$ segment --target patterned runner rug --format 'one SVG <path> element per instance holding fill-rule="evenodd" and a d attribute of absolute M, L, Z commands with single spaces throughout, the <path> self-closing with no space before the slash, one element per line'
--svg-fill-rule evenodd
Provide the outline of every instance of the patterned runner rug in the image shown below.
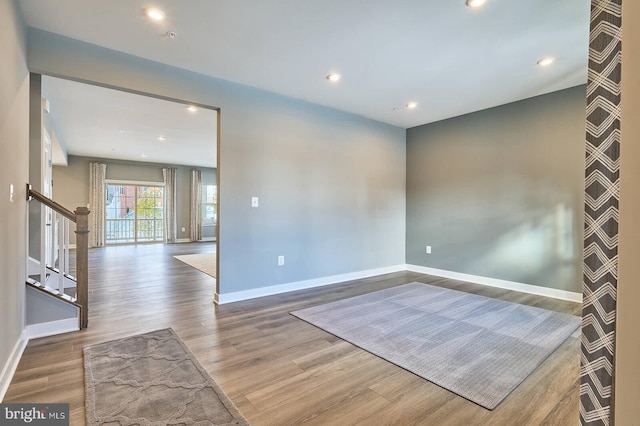
<path fill-rule="evenodd" d="M 249 425 L 231 401 L 209 375 L 171 328 L 84 347 L 86 406 L 87 425 L 150 425 L 169 424 L 198 425 Z"/>

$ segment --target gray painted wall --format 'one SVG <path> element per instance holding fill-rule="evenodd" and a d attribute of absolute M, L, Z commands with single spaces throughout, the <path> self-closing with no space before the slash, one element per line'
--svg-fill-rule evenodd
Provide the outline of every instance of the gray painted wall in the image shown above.
<path fill-rule="evenodd" d="M 190 188 L 191 170 L 196 167 L 203 172 L 203 183 L 216 183 L 216 169 L 178 165 L 171 165 L 121 160 L 92 158 L 68 155 L 68 166 L 54 166 L 53 170 L 54 192 L 54 197 L 57 202 L 72 210 L 79 206 L 87 205 L 89 198 L 89 162 L 102 162 L 107 164 L 106 177 L 107 179 L 143 182 L 163 182 L 162 168 L 167 167 L 177 168 L 177 222 L 179 239 L 189 238 L 190 208 Z M 74 241 L 76 236 L 72 235 L 70 239 Z M 180 231 L 185 226 L 185 232 Z"/>
<path fill-rule="evenodd" d="M 581 292 L 584 178 L 584 155 L 586 87 L 580 86 L 562 91 L 407 130 L 407 263 L 463 273 L 577 292 Z M 432 245 L 432 255 L 425 254 L 425 245 Z"/>
<path fill-rule="evenodd" d="M 27 166 L 29 162 L 29 77 L 26 66 L 26 34 L 13 1 L 0 1 L 0 55 L 2 62 L 0 69 L 0 270 L 2 274 L 0 280 L 0 372 L 6 365 L 19 340 L 24 327 L 26 244 L 26 184 L 29 178 Z M 9 202 L 9 184 L 14 184 L 15 193 L 14 202 Z M 0 385 L 4 384 L 5 377 L 0 377 Z"/>
<path fill-rule="evenodd" d="M 221 108 L 219 169 L 220 189 L 219 292 L 223 294 L 290 282 L 402 264 L 405 260 L 405 130 L 349 114 L 160 64 L 33 29 L 29 36 L 28 64 L 32 71 L 84 80 Z M 260 196 L 260 206 L 257 210 L 250 207 L 251 196 Z M 277 267 L 277 255 L 286 255 L 286 266 Z"/>
<path fill-rule="evenodd" d="M 54 321 L 78 317 L 78 308 L 58 300 L 33 288 L 26 287 L 26 303 L 27 307 L 26 316 L 26 325 L 32 325 Z"/>

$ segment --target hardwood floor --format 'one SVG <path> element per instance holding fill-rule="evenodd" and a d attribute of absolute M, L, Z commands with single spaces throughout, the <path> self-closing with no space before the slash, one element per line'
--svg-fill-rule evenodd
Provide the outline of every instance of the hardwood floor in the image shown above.
<path fill-rule="evenodd" d="M 407 283 L 417 281 L 567 313 L 580 315 L 580 304 L 407 272 L 396 273 L 329 286 L 219 306 L 213 305 L 214 279 L 175 259 L 173 255 L 212 251 L 215 245 L 207 243 L 108 247 L 90 250 L 90 299 L 89 328 L 80 332 L 32 340 L 25 351 L 4 402 L 69 402 L 71 410 L 71 425 L 84 425 L 83 346 L 171 326 L 253 425 L 572 425 L 578 423 L 579 369 L 579 332 L 575 333 L 505 400 L 493 411 L 489 411 L 290 315 L 289 311 Z"/>

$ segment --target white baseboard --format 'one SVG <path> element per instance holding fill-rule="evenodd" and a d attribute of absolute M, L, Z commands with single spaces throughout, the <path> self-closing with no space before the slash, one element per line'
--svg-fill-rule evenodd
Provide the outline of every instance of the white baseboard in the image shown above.
<path fill-rule="evenodd" d="M 32 339 L 65 333 L 79 330 L 79 321 L 77 317 L 31 325 L 28 325 L 25 330 L 29 339 Z"/>
<path fill-rule="evenodd" d="M 216 238 L 214 237 L 208 237 L 197 241 L 193 241 L 189 238 L 185 238 L 177 239 L 172 243 L 184 243 L 201 242 L 205 242 L 216 241 Z"/>
<path fill-rule="evenodd" d="M 289 283 L 224 294 L 215 293 L 214 300 L 215 304 L 224 304 L 299 290 L 322 286 L 396 272 L 408 271 L 447 278 L 516 291 L 580 303 L 582 302 L 582 293 L 573 292 L 521 283 L 498 279 L 467 274 L 416 265 L 407 264 L 369 270 Z"/>
<path fill-rule="evenodd" d="M 3 401 L 5 395 L 8 389 L 23 353 L 29 340 L 26 329 L 24 329 L 19 339 L 16 343 L 9 357 L 0 374 L 0 401 Z"/>
<path fill-rule="evenodd" d="M 225 294 L 216 293 L 213 301 L 217 304 L 223 304 L 267 296 L 288 292 L 339 283 L 347 281 L 366 278 L 389 273 L 405 271 L 405 265 L 398 265 L 387 267 L 374 269 L 338 275 L 330 276 L 307 280 L 253 289 Z"/>
<path fill-rule="evenodd" d="M 23 353 L 29 341 L 32 339 L 79 330 L 78 318 L 70 318 L 51 322 L 26 326 L 23 330 L 19 339 L 16 343 L 13 350 L 10 355 L 0 374 L 0 402 L 3 400 L 9 387 Z"/>
<path fill-rule="evenodd" d="M 461 273 L 409 264 L 405 266 L 407 271 L 415 272 L 479 284 L 532 294 L 581 303 L 583 295 L 579 293 L 515 282 L 504 280 Z"/>

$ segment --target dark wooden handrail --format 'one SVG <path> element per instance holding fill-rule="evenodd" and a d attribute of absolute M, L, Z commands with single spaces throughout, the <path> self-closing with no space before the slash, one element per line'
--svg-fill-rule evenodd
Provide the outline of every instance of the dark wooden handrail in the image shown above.
<path fill-rule="evenodd" d="M 77 222 L 76 214 L 42 194 L 35 190 L 33 190 L 30 184 L 27 184 L 27 201 L 30 201 L 31 199 L 35 199 L 45 205 L 66 217 L 70 220 L 75 223 Z"/>
<path fill-rule="evenodd" d="M 86 328 L 88 324 L 88 251 L 89 235 L 88 216 L 90 212 L 87 207 L 79 207 L 73 212 L 40 193 L 32 189 L 31 185 L 27 183 L 27 200 L 30 201 L 34 199 L 65 217 L 76 224 L 76 301 L 80 308 L 79 324 L 81 329 Z M 40 262 L 44 262 L 43 258 Z"/>

